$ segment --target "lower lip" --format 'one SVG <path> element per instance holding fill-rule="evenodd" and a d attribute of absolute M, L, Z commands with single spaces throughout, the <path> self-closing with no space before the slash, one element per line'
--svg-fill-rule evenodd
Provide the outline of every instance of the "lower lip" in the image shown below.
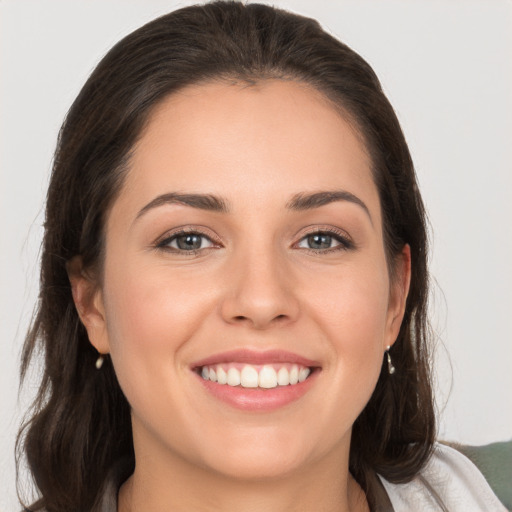
<path fill-rule="evenodd" d="M 280 386 L 268 389 L 256 388 L 245 388 L 241 386 L 234 386 L 224 385 L 204 379 L 199 375 L 197 376 L 206 390 L 216 398 L 236 408 L 247 411 L 259 411 L 266 412 L 278 409 L 298 400 L 306 394 L 314 383 L 318 375 L 319 371 L 315 369 L 305 381 L 294 385 Z"/>

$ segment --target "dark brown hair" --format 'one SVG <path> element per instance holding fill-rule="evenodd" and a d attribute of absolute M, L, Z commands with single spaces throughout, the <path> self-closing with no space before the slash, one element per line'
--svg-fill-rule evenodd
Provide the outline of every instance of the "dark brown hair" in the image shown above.
<path fill-rule="evenodd" d="M 269 78 L 301 81 L 318 89 L 346 114 L 363 138 L 372 159 L 374 179 L 380 195 L 387 258 L 390 268 L 405 244 L 410 244 L 412 260 L 412 280 L 400 334 L 390 353 L 398 372 L 390 376 L 384 364 L 374 394 L 354 424 L 350 457 L 350 470 L 367 494 L 371 507 L 375 507 L 375 472 L 393 482 L 407 482 L 423 467 L 431 452 L 436 430 L 429 370 L 427 307 L 428 285 L 425 214 L 408 148 L 395 114 L 370 66 L 356 53 L 321 29 L 317 21 L 264 5 L 233 2 L 216 2 L 201 6 L 186 7 L 152 21 L 117 43 L 97 66 L 73 104 L 60 131 L 47 198 L 38 310 L 24 345 L 21 372 L 23 380 L 35 353 L 45 356 L 42 381 L 30 415 L 18 436 L 17 457 L 25 455 L 40 498 L 27 509 L 53 512 L 90 511 L 110 468 L 119 458 L 129 458 L 132 470 L 134 462 L 129 406 L 119 386 L 109 358 L 100 372 L 95 370 L 96 353 L 75 310 L 65 264 L 79 254 L 87 268 L 101 268 L 105 218 L 122 185 L 130 158 L 130 153 L 153 108 L 167 96 L 188 85 L 211 80 L 231 80 L 252 83 Z"/>

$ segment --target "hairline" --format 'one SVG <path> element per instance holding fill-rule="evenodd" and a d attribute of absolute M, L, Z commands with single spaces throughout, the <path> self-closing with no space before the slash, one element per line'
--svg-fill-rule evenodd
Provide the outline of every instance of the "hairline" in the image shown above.
<path fill-rule="evenodd" d="M 337 93 L 327 86 L 317 83 L 312 79 L 299 73 L 288 73 L 276 68 L 271 70 L 251 71 L 245 73 L 229 72 L 221 72 L 193 80 L 165 93 L 152 104 L 148 108 L 144 113 L 142 122 L 136 137 L 120 163 L 112 170 L 120 179 L 102 216 L 100 251 L 96 262 L 93 262 L 91 268 L 96 279 L 102 284 L 104 275 L 104 267 L 106 252 L 106 230 L 108 219 L 114 205 L 125 187 L 127 175 L 131 170 L 131 160 L 142 138 L 160 107 L 168 100 L 186 90 L 217 84 L 247 87 L 256 87 L 261 84 L 275 82 L 291 82 L 304 87 L 315 94 L 319 100 L 334 111 L 343 121 L 347 123 L 352 133 L 359 142 L 363 151 L 369 162 L 372 181 L 376 187 L 381 211 L 381 225 L 385 255 L 390 281 L 394 281 L 396 277 L 396 254 L 392 254 L 386 243 L 386 227 L 380 191 L 377 181 L 378 172 L 372 149 L 372 145 L 365 134 L 361 121 L 346 106 L 342 94 Z"/>

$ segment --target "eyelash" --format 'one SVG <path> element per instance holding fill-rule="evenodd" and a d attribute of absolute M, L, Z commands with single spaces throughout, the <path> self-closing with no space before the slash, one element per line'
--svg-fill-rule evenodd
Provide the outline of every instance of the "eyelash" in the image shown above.
<path fill-rule="evenodd" d="M 191 228 L 189 229 L 183 229 L 167 235 L 161 240 L 156 242 L 155 247 L 160 250 L 175 253 L 179 253 L 186 256 L 193 256 L 205 251 L 213 249 L 215 247 L 209 247 L 187 250 L 171 247 L 168 245 L 182 236 L 187 235 L 194 235 L 203 238 L 205 238 L 211 242 L 213 246 L 219 246 L 220 242 L 215 240 L 212 236 L 205 233 L 195 228 Z"/>
<path fill-rule="evenodd" d="M 324 249 L 303 248 L 313 254 L 327 254 L 335 252 L 351 250 L 355 249 L 356 247 L 353 241 L 349 238 L 347 234 L 340 230 L 331 227 L 329 228 L 316 228 L 302 235 L 302 236 L 297 244 L 311 236 L 318 235 L 322 235 L 330 237 L 336 241 L 340 245 Z"/>
<path fill-rule="evenodd" d="M 186 256 L 193 256 L 205 251 L 210 250 L 221 244 L 209 235 L 197 229 L 184 229 L 167 235 L 162 240 L 155 242 L 155 247 L 160 250 L 175 253 L 179 253 Z M 302 248 L 308 252 L 315 254 L 323 254 L 341 251 L 345 251 L 354 249 L 355 245 L 351 239 L 343 232 L 332 228 L 320 229 L 317 228 L 302 235 L 299 241 L 293 246 L 295 247 L 304 240 L 311 236 L 317 235 L 330 237 L 336 241 L 339 245 L 323 249 Z M 195 235 L 208 240 L 213 246 L 203 248 L 187 250 L 168 246 L 180 237 L 185 235 Z"/>

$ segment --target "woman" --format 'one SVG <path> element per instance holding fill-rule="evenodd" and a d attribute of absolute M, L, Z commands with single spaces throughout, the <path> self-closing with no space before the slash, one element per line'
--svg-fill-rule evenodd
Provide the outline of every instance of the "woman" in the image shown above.
<path fill-rule="evenodd" d="M 426 311 L 427 285 L 425 215 L 409 152 L 397 120 L 372 69 L 357 54 L 322 31 L 317 22 L 265 6 L 221 2 L 179 10 L 144 26 L 118 43 L 96 68 L 70 110 L 60 134 L 48 196 L 42 264 L 40 309 L 25 344 L 23 372 L 38 345 L 45 349 L 45 370 L 34 414 L 20 439 L 41 498 L 27 510 L 67 511 L 72 510 L 339 510 L 503 510 L 481 476 L 462 455 L 435 445 L 435 423 L 430 382 Z"/>

